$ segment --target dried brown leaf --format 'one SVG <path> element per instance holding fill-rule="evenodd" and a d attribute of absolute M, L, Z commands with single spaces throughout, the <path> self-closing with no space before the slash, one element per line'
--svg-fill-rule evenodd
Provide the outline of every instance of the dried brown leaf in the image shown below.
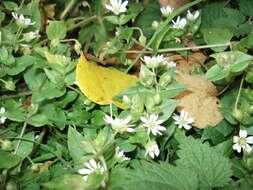
<path fill-rule="evenodd" d="M 206 81 L 203 76 L 191 75 L 184 74 L 180 73 L 177 77 L 177 80 L 181 83 L 186 85 L 188 91 L 183 93 L 182 95 L 177 98 L 181 101 L 180 102 L 177 109 L 179 111 L 184 110 L 188 112 L 190 116 L 195 118 L 194 127 L 200 128 L 204 128 L 208 126 L 214 126 L 218 124 L 223 118 L 223 116 L 219 110 L 219 99 L 215 96 L 217 96 L 217 92 L 216 88 L 210 81 Z"/>
<path fill-rule="evenodd" d="M 196 68 L 201 66 L 206 61 L 207 57 L 206 55 L 199 51 L 191 54 L 185 58 L 180 55 L 174 55 L 169 57 L 170 59 L 171 60 L 177 63 L 178 63 L 177 69 L 181 72 L 184 73 L 189 73 L 189 74 L 193 73 Z"/>

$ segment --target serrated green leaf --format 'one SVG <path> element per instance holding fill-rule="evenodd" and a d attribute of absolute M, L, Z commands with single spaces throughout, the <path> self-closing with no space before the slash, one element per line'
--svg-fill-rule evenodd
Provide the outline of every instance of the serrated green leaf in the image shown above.
<path fill-rule="evenodd" d="M 252 0 L 237 0 L 239 5 L 240 10 L 244 15 L 252 17 L 253 15 L 252 8 L 253 10 L 253 5 Z"/>
<path fill-rule="evenodd" d="M 57 40 L 64 39 L 67 33 L 67 29 L 66 24 L 62 21 L 51 21 L 47 27 L 46 29 L 46 33 L 49 40 L 52 40 L 59 39 Z"/>
<path fill-rule="evenodd" d="M 127 177 L 125 180 L 122 180 L 122 183 L 115 185 L 114 189 L 120 188 L 118 189 L 135 190 L 140 190 L 144 189 L 153 190 L 193 190 L 198 189 L 198 182 L 196 174 L 191 170 L 187 168 L 183 167 L 176 167 L 171 165 L 167 163 L 161 162 L 161 164 L 144 162 L 139 165 L 133 170 L 126 170 L 121 174 Z M 117 177 L 121 177 L 120 176 L 119 172 Z"/>
<path fill-rule="evenodd" d="M 230 179 L 232 175 L 231 164 L 229 160 L 225 157 L 217 150 L 211 147 L 207 144 L 202 144 L 200 140 L 196 140 L 191 137 L 188 138 L 184 137 L 179 139 L 180 146 L 179 144 L 180 149 L 177 153 L 180 159 L 176 163 L 180 166 L 184 166 L 191 169 L 195 174 L 197 174 L 202 187 L 205 189 L 209 189 L 217 187 L 221 187 L 229 183 Z"/>

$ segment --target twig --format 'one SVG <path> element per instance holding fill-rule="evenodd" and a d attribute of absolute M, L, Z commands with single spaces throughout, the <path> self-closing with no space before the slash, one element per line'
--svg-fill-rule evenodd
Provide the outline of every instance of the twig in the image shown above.
<path fill-rule="evenodd" d="M 219 91 L 217 96 L 219 96 L 225 92 L 230 86 L 232 83 L 231 81 L 230 83 L 228 83 L 220 92 Z"/>
<path fill-rule="evenodd" d="M 66 87 L 74 91 L 78 94 L 82 96 L 83 96 L 83 93 L 77 89 L 69 85 Z"/>

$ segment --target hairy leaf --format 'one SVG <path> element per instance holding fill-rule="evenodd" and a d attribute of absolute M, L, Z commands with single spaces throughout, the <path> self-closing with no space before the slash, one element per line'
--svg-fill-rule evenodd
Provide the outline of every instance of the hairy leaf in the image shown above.
<path fill-rule="evenodd" d="M 181 166 L 185 166 L 186 168 L 190 168 L 194 173 L 198 175 L 199 180 L 204 189 L 209 189 L 217 187 L 221 187 L 227 184 L 230 180 L 231 174 L 232 176 L 231 164 L 228 159 L 223 156 L 219 151 L 211 147 L 207 144 L 202 144 L 200 140 L 195 140 L 192 138 L 180 138 L 180 149 L 177 153 L 180 158 L 176 163 Z"/>
<path fill-rule="evenodd" d="M 144 189 L 155 190 L 159 189 L 160 190 L 191 190 L 198 189 L 198 182 L 196 174 L 188 168 L 182 167 L 176 167 L 169 164 L 163 162 L 159 164 L 153 163 L 144 162 L 139 165 L 133 170 L 126 170 L 116 174 L 118 175 L 113 178 L 118 178 L 123 182 L 120 184 L 115 180 L 117 183 L 117 187 L 113 186 L 115 190 L 117 189 L 136 190 Z M 128 179 L 122 180 L 119 176 L 125 175 Z"/>

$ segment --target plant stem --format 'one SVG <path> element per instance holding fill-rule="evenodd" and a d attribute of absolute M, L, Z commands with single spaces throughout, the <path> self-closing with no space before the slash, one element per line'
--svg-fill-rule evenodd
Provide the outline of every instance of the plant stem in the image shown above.
<path fill-rule="evenodd" d="M 125 72 L 128 73 L 131 68 L 136 64 L 141 56 L 142 56 L 146 49 L 146 47 L 148 47 L 154 42 L 157 37 L 158 36 L 162 34 L 160 34 L 164 29 L 164 28 L 168 27 L 169 22 L 177 15 L 183 12 L 193 6 L 205 0 L 196 0 L 180 8 L 175 11 L 168 17 L 167 18 L 160 26 L 153 35 L 151 39 L 149 41 L 147 45 L 139 54 L 133 62 L 126 70 Z"/>
<path fill-rule="evenodd" d="M 33 93 L 30 91 L 24 91 L 26 92 L 21 92 L 17 94 L 13 95 L 6 95 L 0 96 L 0 101 L 1 101 L 14 98 L 19 98 L 19 97 L 31 95 Z"/>
<path fill-rule="evenodd" d="M 229 43 L 219 44 L 203 45 L 191 47 L 175 48 L 167 48 L 158 50 L 158 53 L 165 53 L 169 52 L 184 51 L 188 50 L 205 49 L 219 47 L 226 47 L 231 45 L 230 41 Z M 147 50 L 143 51 L 139 50 L 141 51 L 135 50 L 130 50 L 128 51 L 124 51 L 124 53 L 140 53 L 142 52 L 148 54 L 152 54 L 153 52 L 154 51 L 149 51 Z"/>
<path fill-rule="evenodd" d="M 243 84 L 245 77 L 245 76 L 244 74 L 241 80 L 238 92 L 236 99 L 235 105 L 234 108 L 236 110 L 238 106 L 240 96 Z"/>
<path fill-rule="evenodd" d="M 27 124 L 28 116 L 26 120 L 24 123 L 20 134 L 18 138 L 20 139 L 18 141 L 16 147 L 14 151 L 14 154 L 17 154 L 17 152 L 21 143 L 21 140 L 23 137 Z"/>
<path fill-rule="evenodd" d="M 73 7 L 77 1 L 75 0 L 70 0 L 69 2 L 60 16 L 61 21 L 63 19 L 64 19 L 67 14 Z"/>
<path fill-rule="evenodd" d="M 68 28 L 68 31 L 71 31 L 79 27 L 81 27 L 88 23 L 89 22 L 95 20 L 97 18 L 96 15 L 94 15 L 90 17 L 79 22 Z"/>
<path fill-rule="evenodd" d="M 74 91 L 81 96 L 83 96 L 82 92 L 75 88 L 69 85 L 67 85 L 67 89 L 68 88 Z"/>

